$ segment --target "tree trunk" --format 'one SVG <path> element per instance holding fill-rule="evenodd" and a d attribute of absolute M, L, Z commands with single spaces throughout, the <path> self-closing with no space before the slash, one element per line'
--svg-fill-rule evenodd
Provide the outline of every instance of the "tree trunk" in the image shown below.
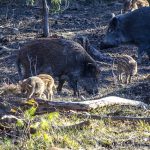
<path fill-rule="evenodd" d="M 48 37 L 49 35 L 49 23 L 48 19 L 49 13 L 49 8 L 47 4 L 47 0 L 45 0 L 41 1 L 43 2 L 43 35 L 44 37 Z"/>

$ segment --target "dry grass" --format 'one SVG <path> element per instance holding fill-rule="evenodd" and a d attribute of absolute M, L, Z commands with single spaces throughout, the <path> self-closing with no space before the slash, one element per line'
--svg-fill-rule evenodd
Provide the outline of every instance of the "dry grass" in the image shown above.
<path fill-rule="evenodd" d="M 60 126 L 72 125 L 84 120 L 74 115 L 70 117 L 64 113 L 58 114 L 47 114 L 42 116 L 30 117 L 29 112 L 26 112 L 21 115 L 29 125 L 37 129 L 36 133 L 32 135 L 29 134 L 29 126 L 24 128 L 20 127 L 18 124 L 14 124 L 14 132 L 8 134 L 0 130 L 0 149 L 5 150 L 50 150 L 50 147 L 60 147 L 66 149 L 79 150 L 103 150 L 107 149 L 122 150 L 146 150 L 150 149 L 150 125 L 144 122 L 115 121 L 109 120 L 91 120 L 91 125 L 80 130 L 81 129 L 62 129 Z M 57 33 L 71 39 L 74 35 L 79 34 L 85 35 L 89 38 L 91 43 L 98 49 L 100 44 L 102 34 L 104 34 L 107 28 L 111 13 L 115 12 L 117 15 L 120 11 L 120 7 L 102 4 L 101 6 L 95 8 L 87 7 L 88 8 L 83 7 L 77 11 L 67 11 L 63 13 L 61 17 L 57 16 L 51 16 L 49 20 L 52 26 L 52 33 Z M 134 78 L 130 85 L 114 85 L 111 67 L 101 66 L 102 71 L 99 80 L 99 89 L 100 93 L 98 97 L 102 97 L 111 93 L 126 98 L 133 98 L 139 100 L 143 100 L 143 96 L 149 94 L 147 91 L 150 87 L 148 83 L 149 79 L 149 65 L 146 64 L 138 66 L 139 72 L 138 79 Z M 7 46 L 14 48 L 18 48 L 18 45 L 22 46 L 26 42 L 37 37 L 41 28 L 41 18 L 36 19 L 34 15 L 39 13 L 37 10 L 16 8 L 15 13 L 16 19 L 16 24 L 20 23 L 19 30 L 21 31 L 19 35 L 14 35 L 5 28 L 3 35 L 11 40 L 10 41 Z M 10 100 L 20 99 L 24 96 L 19 94 L 19 89 L 16 84 L 18 81 L 18 76 L 16 71 L 15 62 L 17 51 L 12 52 L 13 55 L 6 54 L 0 57 L 0 88 L 0 95 L 8 104 Z M 146 117 L 150 116 L 150 110 L 146 110 L 133 107 L 113 106 L 111 107 L 104 107 L 90 112 L 91 114 L 115 116 L 119 115 L 128 116 L 135 116 Z M 116 56 L 120 54 L 136 55 L 136 48 L 132 46 L 121 46 L 117 48 L 101 51 L 108 54 L 111 56 Z M 80 100 L 76 97 L 72 97 L 72 90 L 65 84 L 62 95 L 55 94 L 54 96 L 56 100 L 60 100 L 67 101 L 69 100 L 76 101 Z M 2 26 L 7 27 L 5 26 L 13 27 L 14 22 L 12 22 L 13 18 L 10 17 L 6 22 L 2 21 Z M 93 98 L 82 91 L 81 89 L 81 94 L 86 98 Z M 0 11 L 4 17 L 6 8 L 1 7 Z M 68 14 L 72 16 L 72 18 L 63 18 L 64 14 Z M 11 10 L 14 8 L 10 8 L 8 16 L 11 16 Z M 32 32 L 32 28 L 36 28 L 36 32 Z M 57 17 L 57 25 L 54 24 Z M 137 86 L 142 82 L 142 86 Z M 144 83 L 146 83 L 146 87 L 144 87 Z M 8 80 L 10 82 L 3 82 Z M 29 33 L 28 29 L 31 29 Z"/>
<path fill-rule="evenodd" d="M 30 126 L 36 128 L 37 132 L 29 136 L 27 136 L 27 129 L 24 129 L 22 133 L 20 128 L 20 135 L 15 138 L 8 138 L 8 135 L 3 135 L 3 139 L 1 142 L 0 148 L 5 150 L 6 149 L 11 149 L 13 146 L 13 149 L 22 149 L 26 150 L 31 149 L 44 149 L 48 150 L 49 148 L 54 146 L 58 147 L 71 149 L 75 150 L 82 149 L 89 149 L 87 150 L 94 149 L 96 150 L 101 149 L 121 149 L 128 148 L 133 150 L 136 149 L 148 149 L 150 142 L 150 126 L 148 123 L 142 122 L 117 121 L 105 120 L 91 120 L 90 125 L 80 129 L 71 128 L 65 128 L 66 125 L 71 125 L 80 122 L 84 120 L 76 117 L 76 115 L 69 116 L 64 113 L 54 113 L 43 115 L 44 116 L 29 117 L 26 112 L 24 116 L 29 123 L 30 121 Z M 112 107 L 108 107 L 102 108 L 90 113 L 94 114 L 105 115 L 114 115 L 135 116 L 139 116 L 148 117 L 150 114 L 149 110 L 146 111 L 141 109 L 132 107 L 118 106 L 114 106 Z M 60 127 L 64 126 L 64 128 Z M 15 136 L 14 134 L 11 136 Z"/>

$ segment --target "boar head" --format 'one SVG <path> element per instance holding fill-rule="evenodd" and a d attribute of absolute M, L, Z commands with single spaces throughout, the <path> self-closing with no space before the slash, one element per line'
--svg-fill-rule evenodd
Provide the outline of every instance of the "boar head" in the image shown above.
<path fill-rule="evenodd" d="M 118 46 L 123 42 L 125 42 L 125 38 L 123 29 L 122 20 L 118 17 L 113 17 L 109 24 L 109 26 L 107 30 L 106 35 L 105 34 L 104 39 L 102 43 L 103 47 L 108 47 L 108 48 L 112 47 L 116 47 Z"/>
<path fill-rule="evenodd" d="M 93 94 L 97 94 L 98 92 L 98 77 L 100 73 L 100 71 L 99 67 L 96 63 L 92 64 L 94 63 L 88 63 L 85 68 L 83 75 L 81 78 L 81 80 L 79 82 L 83 88 L 88 92 L 86 93 Z"/>

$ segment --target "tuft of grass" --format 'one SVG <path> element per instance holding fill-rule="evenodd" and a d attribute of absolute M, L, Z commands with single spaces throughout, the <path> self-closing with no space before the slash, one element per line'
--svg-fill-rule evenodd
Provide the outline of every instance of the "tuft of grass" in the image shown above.
<path fill-rule="evenodd" d="M 150 137 L 150 125 L 142 121 L 136 122 L 138 121 L 113 121 L 110 119 L 98 120 L 90 119 L 90 125 L 86 127 L 82 128 L 75 128 L 71 129 L 66 127 L 76 124 L 83 121 L 85 119 L 78 118 L 76 114 L 71 115 L 71 116 L 63 112 L 59 113 L 57 112 L 46 114 L 39 116 L 33 116 L 36 109 L 34 105 L 34 107 L 24 112 L 22 116 L 25 121 L 26 127 L 22 122 L 17 122 L 14 126 L 13 124 L 14 130 L 13 136 L 8 136 L 5 131 L 1 139 L 0 149 L 8 150 L 12 148 L 14 149 L 22 149 L 27 150 L 42 149 L 47 150 L 51 147 L 58 147 L 75 150 L 82 149 L 125 149 L 132 149 L 132 150 L 145 147 L 146 149 L 149 145 Z M 106 115 L 110 116 L 114 116 L 116 115 L 148 117 L 150 115 L 150 111 L 139 108 L 128 106 L 121 106 L 116 105 L 112 106 L 108 106 L 94 110 L 88 113 L 99 115 L 102 116 Z M 30 130 L 28 130 L 32 128 L 36 131 L 31 134 Z M 33 103 L 33 100 L 29 101 Z M 11 135 L 13 133 L 8 133 Z M 22 126 L 24 125 L 24 129 Z"/>
<path fill-rule="evenodd" d="M 20 90 L 19 85 L 13 84 L 11 84 L 3 83 L 0 89 L 0 95 L 5 95 L 12 94 L 16 94 L 20 92 Z"/>

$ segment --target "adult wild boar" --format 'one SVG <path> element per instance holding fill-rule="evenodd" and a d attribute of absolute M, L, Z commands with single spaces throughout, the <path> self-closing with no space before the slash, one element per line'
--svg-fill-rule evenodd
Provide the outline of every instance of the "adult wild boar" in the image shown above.
<path fill-rule="evenodd" d="M 78 94 L 78 87 L 77 83 L 80 83 L 77 81 L 83 81 L 81 82 L 85 84 L 80 85 L 90 94 L 94 93 L 98 93 L 98 83 L 97 81 L 99 73 L 100 72 L 99 67 L 93 59 L 84 49 L 81 45 L 73 41 L 60 38 L 53 38 L 49 39 L 39 39 L 31 42 L 22 48 L 20 49 L 17 60 L 17 65 L 18 71 L 20 78 L 26 78 L 30 76 L 42 73 L 47 73 L 51 74 L 55 77 L 59 77 L 59 84 L 57 90 L 61 92 L 65 80 L 67 80 L 70 86 L 74 91 L 74 95 Z M 22 71 L 21 66 L 22 66 L 24 71 L 24 75 L 22 75 Z M 91 84 L 86 84 L 86 83 L 90 83 Z"/>
<path fill-rule="evenodd" d="M 101 47 L 104 47 L 100 49 L 102 49 L 105 47 L 111 47 L 118 46 L 121 44 L 126 43 L 130 43 L 136 45 L 138 48 L 138 52 L 139 62 L 141 62 L 141 59 L 143 52 L 147 52 L 147 53 L 150 59 L 150 7 L 144 7 L 142 8 L 141 8 L 126 14 L 122 14 L 114 17 L 112 18 L 109 24 L 109 26 L 103 41 Z"/>

